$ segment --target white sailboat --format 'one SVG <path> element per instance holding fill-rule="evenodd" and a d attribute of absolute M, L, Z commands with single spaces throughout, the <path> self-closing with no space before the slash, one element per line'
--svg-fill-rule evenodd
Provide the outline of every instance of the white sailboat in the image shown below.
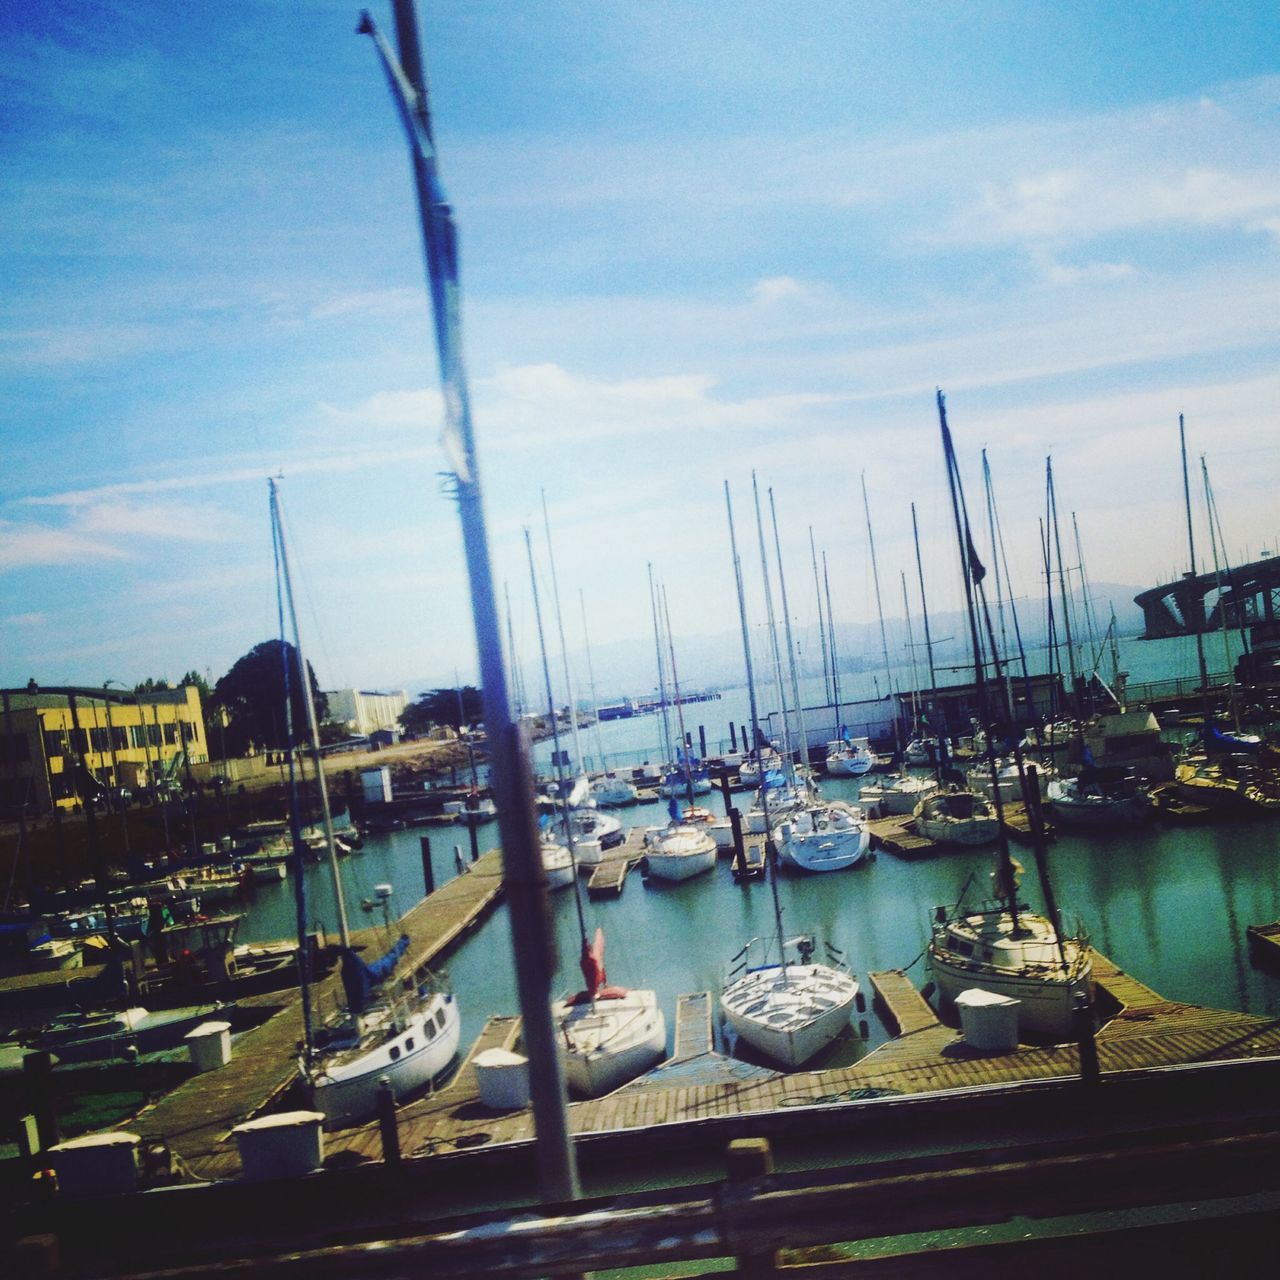
<path fill-rule="evenodd" d="M 1133 779 L 1110 783 L 1081 777 L 1067 779 L 1055 778 L 1048 783 L 1047 801 L 1055 817 L 1064 826 L 1097 829 L 1140 826 L 1149 820 L 1154 812 L 1150 793 Z"/>
<path fill-rule="evenodd" d="M 584 935 L 581 964 L 586 984 L 582 990 L 552 1004 L 552 1016 L 559 1033 L 561 1055 L 570 1087 L 578 1093 L 592 1098 L 611 1092 L 661 1060 L 666 1050 L 666 1024 L 655 992 L 608 986 L 604 964 L 604 936 L 598 928 L 592 946 L 588 946 Z"/>
<path fill-rule="evenodd" d="M 864 784 L 859 791 L 859 803 L 870 809 L 874 808 L 880 815 L 903 815 L 912 814 L 921 801 L 937 791 L 939 784 L 935 778 L 907 773 L 882 778 L 872 783 Z"/>
<path fill-rule="evenodd" d="M 828 775 L 835 777 L 852 777 L 863 776 L 876 765 L 876 757 L 870 748 L 868 738 L 841 738 L 827 743 L 825 765 Z"/>
<path fill-rule="evenodd" d="M 456 1057 L 460 1036 L 460 1016 L 455 998 L 431 972 L 423 967 L 406 970 L 401 964 L 410 942 L 402 933 L 377 961 L 368 963 L 352 948 L 323 769 L 308 665 L 304 659 L 292 591 L 287 551 L 275 480 L 269 482 L 284 666 L 286 738 L 292 740 L 292 705 L 288 656 L 283 635 L 285 601 L 291 618 L 298 677 L 301 685 L 340 928 L 344 1001 L 333 1017 L 318 1027 L 312 1025 L 305 940 L 300 938 L 299 963 L 303 986 L 304 1046 L 299 1066 L 305 1086 L 330 1129 L 367 1120 L 376 1112 L 379 1084 L 385 1078 L 398 1098 L 406 1095 L 439 1077 Z M 301 859 L 301 832 L 290 751 L 291 824 L 295 846 Z M 378 885 L 374 897 L 383 906 L 385 931 L 390 935 L 390 885 Z M 295 879 L 300 894 L 305 880 L 300 864 Z"/>
<path fill-rule="evenodd" d="M 586 984 L 582 990 L 550 1004 L 558 1050 L 569 1086 L 581 1095 L 598 1096 L 619 1086 L 664 1057 L 667 1025 L 654 991 L 608 987 L 604 966 L 604 937 L 598 928 L 593 942 L 588 941 L 582 896 L 575 868 L 584 862 L 583 851 L 599 860 L 601 843 L 597 835 L 582 841 L 580 820 L 587 816 L 614 824 L 620 829 L 620 823 L 591 809 L 569 807 L 587 792 L 585 775 L 570 789 L 563 778 L 558 733 L 552 732 L 557 774 L 556 794 L 561 797 L 558 826 L 547 828 L 563 835 L 574 873 L 571 878 L 581 943 L 580 964 Z M 531 540 L 527 527 L 524 531 L 548 707 L 554 704 Z"/>
<path fill-rule="evenodd" d="M 870 836 L 865 813 L 859 808 L 842 801 L 825 801 L 804 806 L 775 826 L 775 838 L 779 855 L 783 861 L 799 869 L 812 872 L 841 870 L 860 863 L 869 853 Z"/>
<path fill-rule="evenodd" d="M 815 961 L 816 941 L 808 936 L 785 939 L 777 876 L 777 851 L 770 839 L 772 873 L 769 877 L 776 930 L 773 939 L 752 938 L 730 962 L 720 997 L 720 1008 L 731 1031 L 762 1055 L 789 1068 L 800 1067 L 845 1032 L 859 988 L 838 950 L 827 944 L 825 962 Z M 725 492 L 742 631 L 753 731 L 758 736 L 758 719 L 740 560 L 737 550 L 727 481 Z M 766 601 L 772 629 L 772 604 L 761 528 L 761 549 Z M 761 792 L 768 827 L 769 796 L 767 787 Z"/>
<path fill-rule="evenodd" d="M 710 870 L 715 866 L 718 854 L 717 844 L 704 824 L 683 821 L 673 797 L 669 805 L 671 820 L 666 826 L 652 827 L 647 830 L 644 837 L 645 862 L 650 876 L 669 881 L 682 881 Z"/>
<path fill-rule="evenodd" d="M 540 848 L 542 866 L 545 873 L 548 887 L 553 890 L 570 886 L 575 880 L 577 871 L 572 854 L 566 846 L 557 841 L 546 827 L 541 835 Z"/>
<path fill-rule="evenodd" d="M 791 1069 L 803 1066 L 845 1032 L 859 992 L 859 985 L 839 955 L 829 945 L 824 964 L 813 962 L 815 940 L 808 935 L 786 939 L 753 938 L 732 961 L 721 996 L 721 1008 L 732 1031 L 764 1056 Z"/>
<path fill-rule="evenodd" d="M 595 779 L 590 783 L 589 794 L 590 800 L 595 804 L 602 807 L 619 807 L 638 803 L 638 792 L 633 783 L 614 774 L 609 773 Z"/>

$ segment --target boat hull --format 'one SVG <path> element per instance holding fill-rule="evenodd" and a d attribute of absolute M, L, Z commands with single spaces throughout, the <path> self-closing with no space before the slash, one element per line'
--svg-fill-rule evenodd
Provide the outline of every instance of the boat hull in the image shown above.
<path fill-rule="evenodd" d="M 666 1021 L 653 990 L 629 990 L 617 997 L 579 1003 L 556 1001 L 551 1009 L 568 1086 L 581 1095 L 595 1098 L 614 1090 L 659 1062 L 666 1054 Z"/>
<path fill-rule="evenodd" d="M 721 1008 L 726 1022 L 735 1035 L 772 1061 L 789 1068 L 799 1067 L 822 1051 L 846 1029 L 858 992 L 858 985 L 851 975 L 824 965 L 788 965 L 784 968 L 776 964 L 750 970 L 726 985 L 721 996 Z"/>
<path fill-rule="evenodd" d="M 375 1114 L 381 1078 L 387 1078 L 397 1099 L 428 1085 L 448 1068 L 457 1054 L 460 1038 L 460 1021 L 457 1003 L 451 994 L 435 993 L 404 1018 L 400 1032 L 386 1036 L 360 1055 L 345 1055 L 341 1065 L 320 1062 L 311 1072 L 311 1088 L 315 1108 L 325 1115 L 325 1128 L 338 1128 L 366 1121 Z"/>
<path fill-rule="evenodd" d="M 988 967 L 976 969 L 959 958 L 942 953 L 931 946 L 929 954 L 931 970 L 940 1000 L 945 1008 L 953 1007 L 956 997 L 964 991 L 976 988 L 1019 1001 L 1018 1018 L 1019 1037 L 1026 1035 L 1057 1043 L 1074 1039 L 1073 1017 L 1077 996 L 1091 1000 L 1091 971 L 1087 968 L 1076 976 L 1051 982 L 1016 972 L 997 972 Z"/>

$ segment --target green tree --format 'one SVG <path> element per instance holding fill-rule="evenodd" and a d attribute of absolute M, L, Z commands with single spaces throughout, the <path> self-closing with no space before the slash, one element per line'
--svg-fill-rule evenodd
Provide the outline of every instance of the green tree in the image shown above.
<path fill-rule="evenodd" d="M 458 730 L 463 724 L 475 724 L 483 719 L 482 692 L 473 686 L 466 686 L 459 690 L 454 688 L 436 689 L 423 693 L 400 714 L 400 722 L 406 733 L 422 734 L 439 725 L 448 725 Z"/>
<path fill-rule="evenodd" d="M 171 687 L 165 678 L 153 678 L 149 677 L 135 686 L 134 693 L 141 695 L 146 695 L 155 692 L 168 691 Z"/>
<path fill-rule="evenodd" d="M 293 745 L 301 744 L 309 738 L 296 648 L 287 642 L 271 640 L 260 643 L 239 659 L 214 687 L 212 700 L 227 713 L 226 741 L 229 755 L 244 755 L 252 742 L 257 750 L 286 748 L 286 739 L 283 653 L 289 664 Z M 327 701 L 320 690 L 312 666 L 307 663 L 317 719 L 323 720 L 327 712 Z"/>
<path fill-rule="evenodd" d="M 181 688 L 190 686 L 195 687 L 200 695 L 202 706 L 210 705 L 213 695 L 206 679 L 195 670 L 191 670 L 184 674 L 178 682 L 178 687 Z"/>

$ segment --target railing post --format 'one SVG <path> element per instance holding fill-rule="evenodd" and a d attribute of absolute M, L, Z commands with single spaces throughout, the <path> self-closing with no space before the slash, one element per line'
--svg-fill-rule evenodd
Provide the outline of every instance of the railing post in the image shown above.
<path fill-rule="evenodd" d="M 750 1197 L 752 1185 L 772 1174 L 774 1166 L 770 1142 L 765 1138 L 747 1138 L 732 1140 L 727 1150 L 726 1171 L 730 1186 L 723 1202 L 726 1213 L 725 1230 L 727 1243 L 734 1248 L 738 1273 L 747 1278 L 770 1277 L 776 1273 L 777 1255 L 774 1250 L 738 1252 L 736 1248 L 737 1223 L 749 1219 L 741 1203 Z"/>

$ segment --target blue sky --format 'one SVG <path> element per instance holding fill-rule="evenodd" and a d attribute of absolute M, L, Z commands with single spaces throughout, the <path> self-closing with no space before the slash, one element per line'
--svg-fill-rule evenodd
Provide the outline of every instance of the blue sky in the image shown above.
<path fill-rule="evenodd" d="M 942 386 L 971 486 L 987 445 L 1018 588 L 1034 592 L 1045 454 L 1053 452 L 1060 511 L 1076 510 L 1091 579 L 1149 586 L 1185 568 L 1176 425 L 1185 411 L 1193 460 L 1205 453 L 1233 559 L 1256 555 L 1279 539 L 1280 421 L 1280 83 L 1273 6 L 1260 4 L 558 3 L 420 4 L 442 171 L 461 226 L 465 340 L 498 582 L 510 580 L 519 645 L 531 659 L 534 640 L 521 532 L 547 492 L 571 648 L 581 633 L 576 594 L 583 589 L 604 681 L 639 679 L 623 660 L 630 637 L 642 664 L 650 651 L 646 562 L 667 585 L 676 637 L 732 632 L 737 627 L 721 489 L 729 478 L 745 524 L 750 469 L 775 489 L 795 617 L 813 620 L 808 526 L 830 560 L 837 616 L 852 625 L 875 617 L 858 478 L 866 472 L 888 611 L 911 559 L 909 504 L 919 504 L 932 607 L 959 598 L 932 395 Z M 126 680 L 206 669 L 214 678 L 275 627 L 265 476 L 282 472 L 309 653 L 324 685 L 387 685 L 468 675 L 474 652 L 456 513 L 440 489 L 440 404 L 407 156 L 371 43 L 353 34 L 359 6 L 323 1 L 192 5 L 54 2 L 0 8 L 0 275 L 0 683 Z M 390 5 L 372 14 L 391 33 Z"/>

